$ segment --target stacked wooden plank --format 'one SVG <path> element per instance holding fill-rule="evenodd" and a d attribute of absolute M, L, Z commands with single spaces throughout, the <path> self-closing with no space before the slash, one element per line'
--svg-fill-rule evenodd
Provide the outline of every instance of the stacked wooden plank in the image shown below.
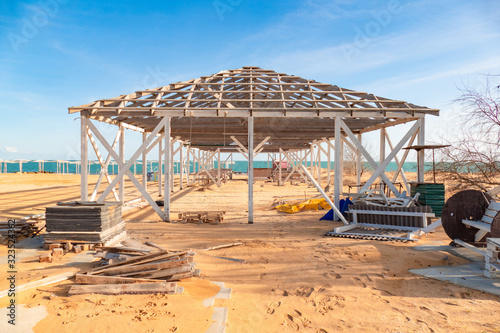
<path fill-rule="evenodd" d="M 225 213 L 224 211 L 218 212 L 210 212 L 204 211 L 206 212 L 187 212 L 179 213 L 178 216 L 181 221 L 185 223 L 203 223 L 218 224 L 222 223 Z"/>
<path fill-rule="evenodd" d="M 21 237 L 30 237 L 39 233 L 44 226 L 43 220 L 34 220 L 18 219 L 14 220 L 2 219 L 0 222 L 0 238 L 8 238 L 10 229 L 10 233 L 15 232 L 15 238 L 18 239 Z"/>
<path fill-rule="evenodd" d="M 174 293 L 178 290 L 175 281 L 201 275 L 200 271 L 195 269 L 193 261 L 194 254 L 187 251 L 170 252 L 166 250 L 161 250 L 157 252 L 146 254 L 140 249 L 134 250 L 130 248 L 125 249 L 119 248 L 100 248 L 106 252 L 110 251 L 114 254 L 123 255 L 126 259 L 119 260 L 109 264 L 95 268 L 83 274 L 76 274 L 75 279 L 76 285 L 72 286 L 69 292 L 70 295 L 88 293 L 111 294 L 144 293 Z M 107 257 L 101 255 L 102 259 Z"/>
<path fill-rule="evenodd" d="M 75 243 L 80 242 L 101 244 L 126 234 L 125 228 L 125 224 L 122 220 L 121 203 L 117 202 L 105 202 L 101 204 L 93 202 L 89 203 L 85 202 L 73 202 L 69 203 L 58 203 L 58 206 L 46 207 L 46 226 L 47 232 L 44 236 L 44 241 L 48 243 L 69 241 Z"/>

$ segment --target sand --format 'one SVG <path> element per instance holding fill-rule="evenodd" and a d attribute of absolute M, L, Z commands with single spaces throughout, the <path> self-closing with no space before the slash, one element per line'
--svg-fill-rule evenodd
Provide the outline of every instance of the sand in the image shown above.
<path fill-rule="evenodd" d="M 209 281 L 223 281 L 232 291 L 230 300 L 215 300 L 214 306 L 228 307 L 227 332 L 490 332 L 500 332 L 500 297 L 408 273 L 408 269 L 439 265 L 458 265 L 468 261 L 444 252 L 423 252 L 412 250 L 416 243 L 384 242 L 323 237 L 324 233 L 341 224 L 317 220 L 327 211 L 309 211 L 291 215 L 272 210 L 271 205 L 276 196 L 310 197 L 318 193 L 304 184 L 280 187 L 272 183 L 257 181 L 255 185 L 255 225 L 247 224 L 247 184 L 242 176 L 220 187 L 212 186 L 208 189 L 193 187 L 174 193 L 172 199 L 173 214 L 186 210 L 223 210 L 227 212 L 224 223 L 219 225 L 163 223 L 150 207 L 129 211 L 124 217 L 130 237 L 142 241 L 149 240 L 170 249 L 195 249 L 197 266 L 202 272 L 201 279 L 188 279 L 179 284 L 185 288 L 184 295 L 136 295 L 104 296 L 100 295 L 66 296 L 73 281 L 67 281 L 19 293 L 18 303 L 30 307 L 44 306 L 49 314 L 34 327 L 34 332 L 205 332 L 212 322 L 213 308 L 204 308 L 203 300 L 216 294 L 220 288 Z M 79 179 L 76 175 L 20 174 L 0 176 L 0 216 L 17 217 L 43 212 L 44 207 L 65 200 L 77 200 L 79 193 Z M 65 263 L 72 256 L 65 256 L 59 263 L 41 264 L 31 257 L 18 264 L 18 284 L 66 271 Z M 439 228 L 435 233 L 423 237 L 417 244 L 446 245 L 451 241 Z M 243 245 L 211 251 L 199 251 L 211 246 L 242 241 Z M 131 184 L 126 182 L 127 200 L 138 196 Z M 157 183 L 150 183 L 149 191 L 157 192 Z M 3 278 L 0 284 L 2 290 L 8 286 Z M 1 261 L 0 268 L 4 272 L 7 266 Z M 5 298 L 0 300 L 0 307 L 7 304 Z M 0 255 L 5 255 L 5 246 L 1 246 Z M 92 175 L 91 183 L 97 180 Z"/>

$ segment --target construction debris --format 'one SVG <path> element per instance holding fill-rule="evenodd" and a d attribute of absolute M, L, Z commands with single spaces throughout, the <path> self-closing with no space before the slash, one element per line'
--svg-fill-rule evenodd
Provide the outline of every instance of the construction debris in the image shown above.
<path fill-rule="evenodd" d="M 11 234 L 14 230 L 16 239 L 20 239 L 22 237 L 31 237 L 38 234 L 45 226 L 45 222 L 41 219 L 29 219 L 25 218 L 21 219 L 3 219 L 0 222 L 0 239 L 9 237 L 9 231 Z"/>
<path fill-rule="evenodd" d="M 193 261 L 195 253 L 187 251 L 172 251 L 155 249 L 155 253 L 147 253 L 143 250 L 134 251 L 120 247 L 98 247 L 96 257 L 101 259 L 99 266 L 83 274 L 77 274 L 75 278 L 76 285 L 72 287 L 69 293 L 74 294 L 90 293 L 109 294 L 166 293 L 176 293 L 176 281 L 200 275 L 200 271 L 194 268 L 195 264 Z M 120 286 L 110 286 L 120 284 Z"/>

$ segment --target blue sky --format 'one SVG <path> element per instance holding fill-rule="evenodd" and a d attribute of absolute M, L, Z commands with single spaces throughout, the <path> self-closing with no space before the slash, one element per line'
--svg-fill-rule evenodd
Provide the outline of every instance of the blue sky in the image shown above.
<path fill-rule="evenodd" d="M 474 1 L 393 0 L 389 1 L 312 0 L 262 1 L 239 0 L 195 1 L 111 1 L 39 0 L 33 1 L 1 1 L 0 10 L 0 159 L 72 159 L 79 146 L 79 123 L 74 115 L 68 115 L 67 107 L 87 103 L 97 99 L 113 97 L 139 89 L 150 88 L 244 66 L 257 66 L 387 97 L 441 109 L 441 117 L 427 117 L 427 141 L 436 141 L 456 124 L 453 119 L 460 107 L 451 103 L 459 94 L 457 87 L 465 83 L 480 88 L 481 74 L 500 74 L 500 3 L 494 0 Z M 130 146 L 126 154 L 131 155 L 134 149 Z M 401 134 L 396 131 L 394 141 Z"/>

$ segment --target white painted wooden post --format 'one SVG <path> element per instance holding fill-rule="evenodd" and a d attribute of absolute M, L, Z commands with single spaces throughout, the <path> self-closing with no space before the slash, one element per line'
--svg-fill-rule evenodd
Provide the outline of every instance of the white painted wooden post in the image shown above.
<path fill-rule="evenodd" d="M 142 155 L 142 184 L 145 191 L 147 192 L 147 153 L 145 149 Z M 142 140 L 143 144 L 146 140 L 147 138 L 147 132 L 143 132 L 142 136 Z"/>
<path fill-rule="evenodd" d="M 254 124 L 254 119 L 252 116 L 248 118 L 248 224 L 254 224 L 253 200 L 253 160 L 254 156 L 253 151 L 253 146 Z"/>
<path fill-rule="evenodd" d="M 191 186 L 190 173 L 191 175 L 190 166 L 190 153 L 191 147 L 192 146 L 188 145 L 186 151 L 186 176 L 187 186 L 189 187 Z"/>
<path fill-rule="evenodd" d="M 313 177 L 314 179 L 314 148 L 312 143 L 310 146 L 310 158 L 311 162 L 310 167 L 310 173 Z"/>
<path fill-rule="evenodd" d="M 282 169 L 283 157 L 282 150 L 280 147 L 279 152 L 279 177 L 278 186 L 282 186 Z"/>
<path fill-rule="evenodd" d="M 119 130 L 120 131 L 119 156 L 121 161 L 125 166 L 125 129 L 123 125 L 120 125 Z M 119 189 L 119 201 L 123 203 L 125 202 L 124 193 L 124 189 L 125 175 L 124 175 L 120 178 Z M 118 172 L 120 171 L 120 167 L 119 166 Z"/>
<path fill-rule="evenodd" d="M 221 183 L 221 157 L 220 148 L 218 148 L 217 151 L 217 159 L 218 175 L 218 184 L 220 187 Z"/>
<path fill-rule="evenodd" d="M 425 177 L 424 179 L 425 174 L 424 170 L 425 164 L 424 165 L 425 157 L 425 151 L 426 150 L 422 149 L 417 152 L 418 156 L 418 164 L 417 173 L 418 171 L 417 178 L 417 183 L 424 183 L 425 181 Z M 423 116 L 419 121 L 420 125 L 418 135 L 418 145 L 425 145 L 425 119 Z"/>
<path fill-rule="evenodd" d="M 165 177 L 164 186 L 164 213 L 166 222 L 170 222 L 170 184 L 171 180 L 170 175 L 171 170 L 170 169 L 170 162 L 172 158 L 171 153 L 171 117 L 166 117 L 167 120 L 165 124 L 164 131 L 164 144 L 165 148 L 164 153 Z"/>
<path fill-rule="evenodd" d="M 171 192 L 174 192 L 174 170 L 175 172 L 174 163 L 174 142 L 171 142 L 169 150 L 170 148 L 171 150 L 171 158 L 169 166 L 171 170 L 170 174 L 171 180 L 170 184 L 171 190 Z"/>
<path fill-rule="evenodd" d="M 88 151 L 87 130 L 87 120 L 88 122 L 87 116 L 81 114 L 81 164 L 87 166 L 88 162 Z M 85 166 L 85 172 L 83 167 L 82 169 L 81 174 L 81 201 L 88 201 L 88 176 L 87 169 Z"/>
<path fill-rule="evenodd" d="M 341 195 L 343 194 L 344 176 L 344 148 L 345 150 L 344 143 L 344 137 L 341 133 L 340 156 L 340 182 L 339 187 L 340 185 L 340 190 L 339 195 Z"/>
<path fill-rule="evenodd" d="M 356 151 L 356 185 L 359 187 L 361 183 L 361 174 L 362 168 L 361 161 L 362 163 L 361 156 L 361 152 L 359 148 L 357 148 Z M 362 142 L 362 134 L 360 133 L 357 134 L 358 140 L 361 144 Z"/>
<path fill-rule="evenodd" d="M 158 168 L 158 178 L 159 194 L 160 198 L 163 194 L 163 181 L 162 177 L 163 171 L 163 164 L 163 143 L 161 140 L 158 144 L 159 148 Z"/>
<path fill-rule="evenodd" d="M 385 140 L 386 136 L 386 132 L 385 128 L 381 128 L 380 131 L 380 156 L 379 161 L 380 159 L 380 165 L 384 162 L 386 155 L 386 142 Z M 383 182 L 381 178 L 379 179 L 380 183 L 381 189 L 385 194 L 385 187 Z"/>
<path fill-rule="evenodd" d="M 341 117 L 335 117 L 335 122 L 334 127 L 335 125 L 334 136 L 335 143 L 334 158 L 334 204 L 338 209 L 339 205 L 341 188 L 340 186 L 341 178 L 340 172 L 341 174 L 341 161 L 340 163 L 342 146 L 341 143 Z M 339 218 L 339 216 L 336 217 Z"/>
<path fill-rule="evenodd" d="M 327 184 L 330 184 L 331 178 L 331 148 L 329 140 L 327 143 L 327 164 L 328 162 L 327 169 Z"/>
<path fill-rule="evenodd" d="M 320 143 L 318 143 L 317 163 L 318 177 L 318 182 L 321 187 L 322 178 L 321 173 L 321 150 L 319 146 Z"/>
<path fill-rule="evenodd" d="M 180 162 L 179 166 L 180 180 L 180 189 L 183 189 L 184 171 L 184 143 L 182 142 L 180 142 Z"/>

